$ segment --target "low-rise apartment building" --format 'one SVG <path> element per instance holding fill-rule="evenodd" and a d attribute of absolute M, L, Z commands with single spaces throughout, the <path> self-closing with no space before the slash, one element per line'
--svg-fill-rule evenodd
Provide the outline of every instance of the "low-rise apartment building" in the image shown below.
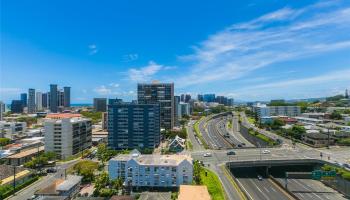
<path fill-rule="evenodd" d="M 13 139 L 19 138 L 23 136 L 27 129 L 27 125 L 26 122 L 12 122 L 0 121 L 0 137 L 3 137 L 8 138 L 12 140 Z"/>
<path fill-rule="evenodd" d="M 298 116 L 302 113 L 301 112 L 300 106 L 268 106 L 270 112 L 270 116 L 284 116 L 293 117 Z"/>
<path fill-rule="evenodd" d="M 183 184 L 192 184 L 193 169 L 192 158 L 187 155 L 141 155 L 136 149 L 129 154 L 127 155 L 119 155 L 113 158 L 109 162 L 109 175 L 112 180 L 118 178 L 122 178 L 125 185 L 129 185 L 133 187 L 178 187 Z"/>
<path fill-rule="evenodd" d="M 53 114 L 47 115 L 44 123 L 45 135 L 45 152 L 55 152 L 59 158 L 64 158 L 76 154 L 92 146 L 92 134 L 91 119 L 83 118 L 78 114 L 73 114 L 66 113 L 62 114 Z"/>

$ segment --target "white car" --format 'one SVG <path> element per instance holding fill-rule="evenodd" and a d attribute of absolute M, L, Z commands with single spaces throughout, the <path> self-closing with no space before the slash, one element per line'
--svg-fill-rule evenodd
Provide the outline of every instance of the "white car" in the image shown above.
<path fill-rule="evenodd" d="M 204 155 L 202 156 L 207 157 L 211 157 L 213 155 L 210 153 L 204 153 Z"/>
<path fill-rule="evenodd" d="M 263 150 L 262 153 L 265 154 L 270 154 L 270 151 L 268 150 Z"/>

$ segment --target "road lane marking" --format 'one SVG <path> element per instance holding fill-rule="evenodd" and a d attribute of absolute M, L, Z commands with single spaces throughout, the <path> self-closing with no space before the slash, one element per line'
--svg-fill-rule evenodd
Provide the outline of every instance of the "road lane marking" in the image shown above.
<path fill-rule="evenodd" d="M 234 187 L 239 194 L 241 198 L 241 199 L 246 200 L 247 200 L 247 199 L 237 184 L 233 179 L 233 178 L 229 173 L 224 165 L 222 167 L 221 165 L 222 171 L 223 169 L 224 174 L 228 179 L 229 181 Z M 255 199 L 251 198 L 250 194 L 246 192 L 246 193 L 250 198 L 250 199 L 254 200 Z M 240 184 L 245 191 L 246 191 L 245 188 L 244 189 L 241 183 Z M 236 179 L 237 181 L 239 180 L 237 179 Z"/>

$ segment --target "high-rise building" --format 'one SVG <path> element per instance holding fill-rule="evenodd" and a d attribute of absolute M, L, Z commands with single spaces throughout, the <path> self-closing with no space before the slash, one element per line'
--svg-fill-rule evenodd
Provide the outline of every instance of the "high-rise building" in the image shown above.
<path fill-rule="evenodd" d="M 36 109 L 35 100 L 35 89 L 30 88 L 28 91 L 28 113 L 35 113 Z"/>
<path fill-rule="evenodd" d="M 227 97 L 223 96 L 217 96 L 216 98 L 216 102 L 220 104 L 227 105 L 228 104 L 227 101 Z"/>
<path fill-rule="evenodd" d="M 161 128 L 168 129 L 172 129 L 174 126 L 175 122 L 174 118 L 175 114 L 174 115 L 175 110 L 174 99 L 174 84 L 172 83 L 166 83 L 152 82 L 154 83 L 146 84 L 138 84 L 138 102 L 141 104 L 160 104 L 160 124 Z"/>
<path fill-rule="evenodd" d="M 57 94 L 58 96 L 57 95 L 58 101 L 58 107 L 60 107 L 62 109 L 64 106 L 64 91 L 62 90 L 58 90 Z"/>
<path fill-rule="evenodd" d="M 206 102 L 215 102 L 215 94 L 204 94 L 203 97 L 203 101 Z"/>
<path fill-rule="evenodd" d="M 203 101 L 203 95 L 202 94 L 198 94 L 197 97 L 198 102 L 199 101 Z"/>
<path fill-rule="evenodd" d="M 20 97 L 23 104 L 23 107 L 27 107 L 27 93 L 21 93 Z"/>
<path fill-rule="evenodd" d="M 36 109 L 37 111 L 41 111 L 43 108 L 42 102 L 43 104 L 42 97 L 42 92 L 36 92 Z"/>
<path fill-rule="evenodd" d="M 178 106 L 177 113 L 178 111 L 178 118 L 180 118 L 184 116 L 185 115 L 190 115 L 190 105 L 189 103 L 181 102 L 180 102 Z"/>
<path fill-rule="evenodd" d="M 232 98 L 228 98 L 227 102 L 228 100 L 227 104 L 229 104 L 226 106 L 234 106 L 234 99 Z"/>
<path fill-rule="evenodd" d="M 105 98 L 94 98 L 93 101 L 93 107 L 96 112 L 106 112 L 107 108 L 107 99 Z"/>
<path fill-rule="evenodd" d="M 349 99 L 347 98 L 349 98 L 348 89 L 346 89 L 345 94 L 345 98 Z"/>
<path fill-rule="evenodd" d="M 184 102 L 187 103 L 191 100 L 191 95 L 190 94 L 186 94 L 185 97 Z"/>
<path fill-rule="evenodd" d="M 180 101 L 180 96 L 174 96 L 174 111 L 175 109 L 174 116 L 176 126 L 180 124 L 177 122 L 179 122 L 178 118 L 179 120 L 180 116 L 178 116 L 178 109 Z"/>
<path fill-rule="evenodd" d="M 48 93 L 43 93 L 42 96 L 42 107 L 44 108 L 48 108 Z"/>
<path fill-rule="evenodd" d="M 53 113 L 57 113 L 58 111 L 58 91 L 57 86 L 56 84 L 52 84 L 50 85 L 49 102 L 49 107 L 51 112 Z"/>
<path fill-rule="evenodd" d="M 63 113 L 65 114 L 48 114 L 44 120 L 45 140 L 45 152 L 55 152 L 59 157 L 63 159 L 68 157 L 79 153 L 86 149 L 90 148 L 92 145 L 92 126 L 91 119 L 83 118 L 78 114 Z"/>
<path fill-rule="evenodd" d="M 185 100 L 185 94 L 181 94 L 180 99 L 181 102 L 184 102 Z"/>
<path fill-rule="evenodd" d="M 115 149 L 124 149 L 147 148 L 152 149 L 158 146 L 160 142 L 160 109 L 159 104 L 148 104 L 128 103 L 122 102 L 119 100 L 114 101 L 114 102 L 110 100 L 108 106 L 108 147 Z"/>
<path fill-rule="evenodd" d="M 0 102 L 0 121 L 4 120 L 3 119 L 3 115 L 5 111 L 5 105 L 1 100 Z"/>
<path fill-rule="evenodd" d="M 22 100 L 12 100 L 11 107 L 11 112 L 14 113 L 23 113 L 23 104 Z"/>
<path fill-rule="evenodd" d="M 70 91 L 71 87 L 64 87 L 64 106 L 65 108 L 69 108 L 71 103 L 70 100 Z"/>

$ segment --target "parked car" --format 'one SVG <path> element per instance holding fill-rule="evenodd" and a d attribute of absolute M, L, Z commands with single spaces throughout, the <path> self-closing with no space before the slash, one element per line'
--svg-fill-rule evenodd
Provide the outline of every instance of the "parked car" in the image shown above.
<path fill-rule="evenodd" d="M 227 155 L 235 155 L 237 154 L 233 151 L 229 151 L 228 150 Z"/>
<path fill-rule="evenodd" d="M 204 155 L 202 156 L 207 157 L 211 157 L 213 155 L 210 153 L 204 153 Z"/>
<path fill-rule="evenodd" d="M 50 168 L 45 171 L 48 173 L 54 173 L 58 171 L 54 168 Z"/>
<path fill-rule="evenodd" d="M 270 154 L 270 150 L 263 150 L 262 153 L 265 154 Z"/>
<path fill-rule="evenodd" d="M 260 175 L 257 176 L 257 177 L 259 181 L 262 181 L 263 179 L 264 178 Z"/>

